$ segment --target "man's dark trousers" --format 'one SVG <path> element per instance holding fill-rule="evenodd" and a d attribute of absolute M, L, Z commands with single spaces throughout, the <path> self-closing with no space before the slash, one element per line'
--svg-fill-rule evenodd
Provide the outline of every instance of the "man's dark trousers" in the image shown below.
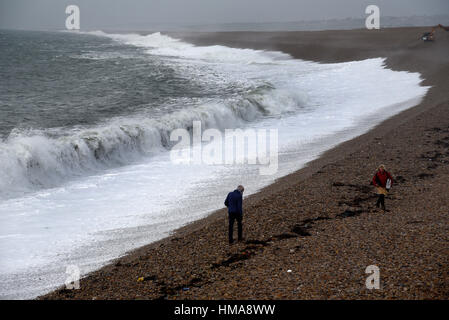
<path fill-rule="evenodd" d="M 232 243 L 233 241 L 233 231 L 234 221 L 237 220 L 238 230 L 238 239 L 240 240 L 244 239 L 242 237 L 242 224 L 243 214 L 237 213 L 228 213 L 229 217 L 229 242 Z"/>

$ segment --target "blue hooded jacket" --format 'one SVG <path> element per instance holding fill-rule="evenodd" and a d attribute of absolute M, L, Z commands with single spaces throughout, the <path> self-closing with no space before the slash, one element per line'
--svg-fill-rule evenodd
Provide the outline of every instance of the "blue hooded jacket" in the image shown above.
<path fill-rule="evenodd" d="M 233 190 L 235 191 L 229 193 L 224 203 L 228 208 L 228 213 L 236 213 L 243 214 L 242 207 L 242 193 L 237 190 Z"/>

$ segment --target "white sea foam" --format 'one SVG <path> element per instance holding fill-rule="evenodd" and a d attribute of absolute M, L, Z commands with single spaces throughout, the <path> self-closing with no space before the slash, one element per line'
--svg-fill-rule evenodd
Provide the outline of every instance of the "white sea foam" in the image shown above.
<path fill-rule="evenodd" d="M 418 103 L 429 89 L 420 85 L 421 79 L 418 73 L 396 72 L 385 68 L 383 58 L 336 64 L 321 64 L 292 59 L 285 53 L 229 48 L 222 46 L 198 47 L 158 33 L 145 36 L 94 32 L 95 36 L 108 37 L 123 44 L 142 47 L 148 55 L 158 57 L 195 81 L 220 81 L 252 88 L 241 96 L 178 108 L 172 112 L 156 118 L 140 117 L 120 117 L 90 128 L 72 128 L 68 131 L 48 130 L 15 131 L 0 146 L 0 232 L 0 297 L 32 297 L 64 282 L 65 266 L 76 263 L 85 273 L 137 246 L 159 239 L 175 228 L 205 215 L 208 211 L 221 207 L 226 192 L 241 182 L 251 194 L 280 176 L 299 168 L 328 148 L 362 133 L 386 118 Z M 258 167 L 195 166 L 175 165 L 168 160 L 168 135 L 174 128 L 190 128 L 193 120 L 201 120 L 204 127 L 221 129 L 238 127 L 275 128 L 279 130 L 280 166 L 277 175 L 266 177 L 258 176 Z"/>

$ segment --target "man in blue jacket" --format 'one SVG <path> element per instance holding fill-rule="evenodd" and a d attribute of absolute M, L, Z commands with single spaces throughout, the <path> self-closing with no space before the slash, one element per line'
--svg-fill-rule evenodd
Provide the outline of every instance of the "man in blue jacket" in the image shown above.
<path fill-rule="evenodd" d="M 237 220 L 238 226 L 238 239 L 239 241 L 243 240 L 242 233 L 242 221 L 243 217 L 242 202 L 242 196 L 244 189 L 243 185 L 239 185 L 235 191 L 229 193 L 224 203 L 227 208 L 228 206 L 229 224 L 229 243 L 232 244 L 233 242 L 233 231 L 234 221 Z"/>

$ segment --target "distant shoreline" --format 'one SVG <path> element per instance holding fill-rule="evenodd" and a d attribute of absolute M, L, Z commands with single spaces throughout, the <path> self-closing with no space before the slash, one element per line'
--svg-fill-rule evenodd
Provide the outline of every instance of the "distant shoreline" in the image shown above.
<path fill-rule="evenodd" d="M 121 27 L 117 27 L 116 21 L 113 26 L 102 25 L 85 28 L 84 22 L 81 26 L 82 31 L 94 31 L 98 30 L 121 33 L 147 33 L 151 30 L 163 32 L 245 32 L 249 31 L 258 32 L 274 32 L 317 31 L 346 30 L 353 30 L 365 28 L 365 16 L 342 18 L 305 20 L 254 22 L 209 23 L 195 24 L 182 24 L 178 25 L 168 24 L 156 24 L 143 26 Z M 434 26 L 440 23 L 444 25 L 449 23 L 449 14 L 439 14 L 437 15 L 390 16 L 382 16 L 381 21 L 381 29 L 408 27 Z M 59 28 L 24 29 L 0 27 L 0 30 L 47 31 L 60 31 L 66 29 L 62 23 Z"/>

